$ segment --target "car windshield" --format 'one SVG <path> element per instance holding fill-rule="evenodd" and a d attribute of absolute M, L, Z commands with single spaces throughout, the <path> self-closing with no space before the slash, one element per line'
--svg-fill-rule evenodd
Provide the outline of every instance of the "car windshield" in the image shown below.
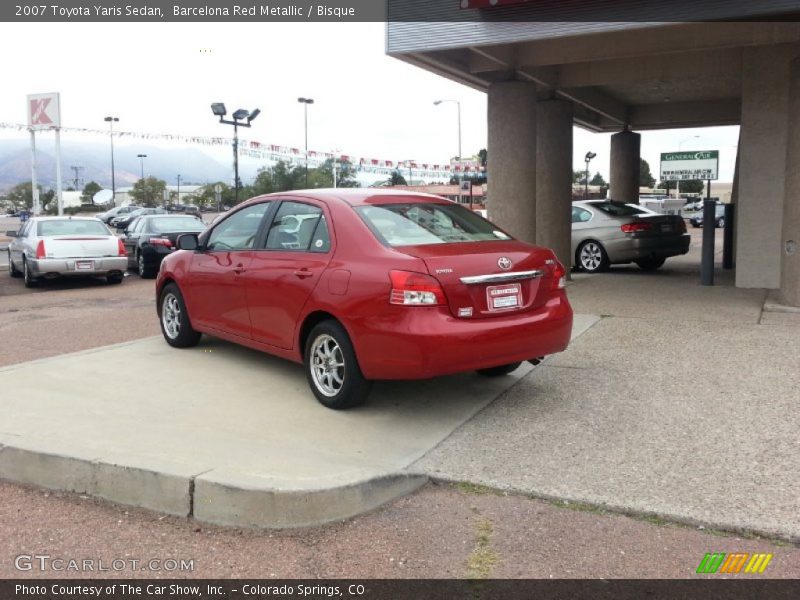
<path fill-rule="evenodd" d="M 627 217 L 641 214 L 641 211 L 622 203 L 611 201 L 602 201 L 600 202 L 595 202 L 589 203 L 590 206 L 610 215 L 620 217 Z"/>
<path fill-rule="evenodd" d="M 165 233 L 182 231 L 199 232 L 204 230 L 205 226 L 201 221 L 193 217 L 160 217 L 151 219 L 151 230 L 158 233 Z"/>
<path fill-rule="evenodd" d="M 110 235 L 107 229 L 99 220 L 73 220 L 66 219 L 62 220 L 52 220 L 42 221 L 38 223 L 37 233 L 39 237 L 57 236 L 66 235 Z"/>
<path fill-rule="evenodd" d="M 510 240 L 510 236 L 478 215 L 457 204 L 414 203 L 360 206 L 356 210 L 371 230 L 382 243 L 391 246 L 419 245 L 449 243 L 502 240 Z"/>

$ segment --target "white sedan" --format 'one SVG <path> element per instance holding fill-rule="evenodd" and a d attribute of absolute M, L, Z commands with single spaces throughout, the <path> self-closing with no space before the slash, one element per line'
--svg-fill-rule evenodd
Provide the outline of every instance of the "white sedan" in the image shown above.
<path fill-rule="evenodd" d="M 6 234 L 12 238 L 8 248 L 9 273 L 13 277 L 24 277 L 25 287 L 34 287 L 40 278 L 87 276 L 104 276 L 109 283 L 121 283 L 127 268 L 127 255 L 121 240 L 110 232 L 106 225 L 95 218 L 65 217 L 35 217 L 22 224 L 20 231 L 10 231 Z"/>

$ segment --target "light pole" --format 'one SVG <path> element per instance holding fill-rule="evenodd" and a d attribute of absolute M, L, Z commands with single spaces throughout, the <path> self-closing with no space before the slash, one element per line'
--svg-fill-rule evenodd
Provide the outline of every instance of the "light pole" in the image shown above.
<path fill-rule="evenodd" d="M 586 153 L 585 158 L 586 167 L 585 168 L 585 199 L 588 199 L 589 195 L 588 189 L 589 181 L 589 165 L 591 160 L 596 157 L 596 153 L 590 151 Z"/>
<path fill-rule="evenodd" d="M 180 205 L 181 204 L 180 199 L 180 186 L 181 176 L 179 173 L 177 176 L 177 197 L 176 204 Z"/>
<path fill-rule="evenodd" d="M 145 154 L 137 154 L 137 156 L 140 160 L 141 171 L 142 191 L 145 195 L 144 199 L 146 203 L 150 200 L 148 199 L 146 193 L 146 188 L 144 180 L 144 175 L 143 160 L 148 156 Z"/>
<path fill-rule="evenodd" d="M 119 121 L 118 117 L 108 116 L 104 118 L 104 121 L 109 123 L 110 129 L 111 162 L 112 188 L 112 202 L 114 206 L 116 206 L 115 193 L 115 177 L 114 156 L 113 133 L 113 123 Z"/>
<path fill-rule="evenodd" d="M 308 186 L 308 129 L 307 110 L 309 105 L 314 103 L 314 99 L 310 98 L 300 97 L 296 100 L 304 105 L 304 118 L 305 140 L 305 183 L 306 189 Z"/>
<path fill-rule="evenodd" d="M 693 139 L 696 139 L 701 137 L 698 135 L 694 135 L 679 142 L 679 152 L 681 151 L 682 147 L 683 144 Z M 680 179 L 676 179 L 676 199 L 679 199 L 680 197 L 679 193 Z"/>
<path fill-rule="evenodd" d="M 238 109 L 232 115 L 233 120 L 225 120 L 224 117 L 227 113 L 224 103 L 211 103 L 212 112 L 215 116 L 219 116 L 219 122 L 225 124 L 233 125 L 234 129 L 233 149 L 234 157 L 234 173 L 235 203 L 238 204 L 240 183 L 239 179 L 238 162 L 238 126 L 251 128 L 251 123 L 260 113 L 260 109 L 257 108 L 250 112 L 244 109 Z"/>
<path fill-rule="evenodd" d="M 461 112 L 460 101 L 449 99 L 435 100 L 433 105 L 437 106 L 445 102 L 455 103 L 457 106 L 457 112 L 458 150 L 457 163 L 459 168 L 457 176 L 457 181 L 459 188 L 459 200 L 461 197 L 461 179 L 462 175 L 461 164 L 462 153 L 461 134 Z"/>

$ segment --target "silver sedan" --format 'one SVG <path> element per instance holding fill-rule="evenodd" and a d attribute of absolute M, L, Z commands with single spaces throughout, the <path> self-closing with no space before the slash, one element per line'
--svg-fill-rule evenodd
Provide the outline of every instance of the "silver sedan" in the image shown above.
<path fill-rule="evenodd" d="M 34 287 L 41 278 L 85 276 L 105 276 L 109 283 L 120 283 L 127 268 L 127 255 L 120 239 L 111 233 L 105 224 L 95 218 L 63 217 L 34 217 L 24 223 L 19 231 L 10 231 L 6 234 L 12 238 L 8 248 L 9 273 L 13 277 L 23 276 L 26 287 Z"/>
<path fill-rule="evenodd" d="M 571 247 L 574 266 L 586 272 L 597 272 L 607 269 L 610 264 L 635 263 L 644 270 L 655 270 L 662 266 L 667 258 L 688 253 L 690 240 L 684 220 L 681 216 L 656 214 L 629 205 L 609 200 L 586 200 L 572 202 L 572 224 Z"/>

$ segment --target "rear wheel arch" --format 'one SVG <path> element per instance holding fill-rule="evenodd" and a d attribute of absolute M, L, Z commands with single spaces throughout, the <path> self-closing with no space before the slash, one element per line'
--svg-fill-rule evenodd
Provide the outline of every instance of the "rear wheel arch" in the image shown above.
<path fill-rule="evenodd" d="M 347 327 L 332 313 L 321 310 L 310 312 L 306 317 L 302 324 L 298 337 L 298 350 L 301 357 L 305 355 L 306 346 L 309 335 L 314 327 L 321 322 L 328 320 L 332 320 L 340 323 L 345 330 L 350 334 Z"/>

